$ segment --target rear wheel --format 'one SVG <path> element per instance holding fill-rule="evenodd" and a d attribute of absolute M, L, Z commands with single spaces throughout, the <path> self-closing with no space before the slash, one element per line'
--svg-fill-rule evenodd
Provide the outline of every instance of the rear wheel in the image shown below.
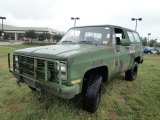
<path fill-rule="evenodd" d="M 136 79 L 138 71 L 138 63 L 136 62 L 135 61 L 131 69 L 125 72 L 125 79 L 128 80 L 132 81 Z"/>
<path fill-rule="evenodd" d="M 96 112 L 96 111 L 98 108 L 100 102 L 101 90 L 102 76 L 98 75 L 90 75 L 88 79 L 87 87 L 86 88 L 83 99 L 83 108 L 85 111 L 93 113 Z"/>

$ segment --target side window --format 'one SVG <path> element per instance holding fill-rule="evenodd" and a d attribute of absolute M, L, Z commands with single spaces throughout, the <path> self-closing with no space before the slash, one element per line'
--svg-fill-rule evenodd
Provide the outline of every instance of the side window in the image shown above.
<path fill-rule="evenodd" d="M 132 32 L 127 32 L 129 38 L 131 42 L 134 42 L 135 40 L 133 35 Z"/>
<path fill-rule="evenodd" d="M 116 28 L 114 29 L 114 33 L 116 44 L 116 45 L 120 45 L 121 43 L 121 39 L 125 39 L 126 38 L 124 33 L 122 29 L 118 28 Z"/>
<path fill-rule="evenodd" d="M 141 42 L 140 41 L 139 35 L 137 33 L 133 32 L 133 36 L 134 36 L 136 44 L 137 43 Z"/>

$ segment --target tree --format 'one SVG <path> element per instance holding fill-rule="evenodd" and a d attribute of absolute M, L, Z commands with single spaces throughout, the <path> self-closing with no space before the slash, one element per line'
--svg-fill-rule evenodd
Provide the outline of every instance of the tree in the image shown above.
<path fill-rule="evenodd" d="M 147 46 L 147 38 L 145 37 L 142 41 L 143 46 Z"/>
<path fill-rule="evenodd" d="M 33 38 L 34 39 L 37 38 L 37 35 L 34 30 L 27 30 L 29 31 L 25 31 L 27 32 L 25 33 L 27 38 L 31 38 L 31 42 Z"/>
<path fill-rule="evenodd" d="M 54 35 L 53 34 L 53 39 L 57 41 L 57 42 L 61 40 L 63 36 L 64 35 L 58 34 Z"/>
<path fill-rule="evenodd" d="M 153 39 L 155 40 L 150 40 L 149 45 L 151 47 L 152 47 L 156 46 L 157 42 L 157 39 Z"/>
<path fill-rule="evenodd" d="M 52 38 L 51 37 L 50 33 L 40 33 L 42 34 L 38 34 L 39 40 L 44 40 Z"/>

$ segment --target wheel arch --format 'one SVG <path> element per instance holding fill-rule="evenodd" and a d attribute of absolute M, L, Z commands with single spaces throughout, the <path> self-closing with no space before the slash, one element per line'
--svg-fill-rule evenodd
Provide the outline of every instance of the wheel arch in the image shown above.
<path fill-rule="evenodd" d="M 109 75 L 108 77 L 109 73 L 108 66 L 99 66 L 94 68 L 88 69 L 84 74 L 83 79 L 84 81 L 86 77 L 87 79 L 91 73 L 97 73 L 101 75 L 102 75 L 103 79 L 103 82 L 107 82 L 108 80 Z"/>
<path fill-rule="evenodd" d="M 101 75 L 102 75 L 102 82 L 105 83 L 108 81 L 109 77 L 109 71 L 108 66 L 103 65 L 105 66 L 100 66 L 93 68 L 89 69 L 85 72 L 83 76 L 82 89 L 82 94 L 85 93 L 87 86 L 87 84 L 89 80 L 88 81 L 89 76 L 93 73 L 97 73 Z"/>
<path fill-rule="evenodd" d="M 143 59 L 139 56 L 135 58 L 134 61 L 135 62 L 139 63 L 137 64 L 143 63 Z"/>

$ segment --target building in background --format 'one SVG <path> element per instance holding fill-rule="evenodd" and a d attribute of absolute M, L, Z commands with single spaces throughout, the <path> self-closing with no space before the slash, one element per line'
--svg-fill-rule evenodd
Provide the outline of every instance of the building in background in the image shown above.
<path fill-rule="evenodd" d="M 27 39 L 25 36 L 25 34 L 26 32 L 31 30 L 35 31 L 35 33 L 39 34 L 48 33 L 53 36 L 54 35 L 60 35 L 64 34 L 64 33 L 55 29 L 53 29 L 45 27 L 20 27 L 9 25 L 7 25 L 3 24 L 3 27 L 4 37 L 7 37 L 7 39 L 13 40 L 17 41 L 15 40 L 23 40 Z M 2 25 L 1 23 L 0 26 L 0 30 L 1 32 Z"/>

